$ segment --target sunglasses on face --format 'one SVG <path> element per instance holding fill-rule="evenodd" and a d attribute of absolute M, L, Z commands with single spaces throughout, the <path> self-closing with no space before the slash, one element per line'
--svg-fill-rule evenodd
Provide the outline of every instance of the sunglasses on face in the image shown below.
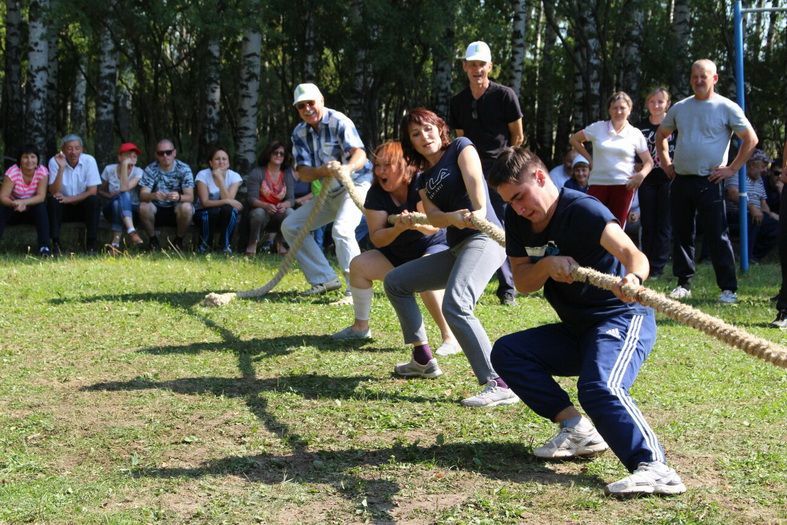
<path fill-rule="evenodd" d="M 169 150 L 164 150 L 158 151 L 155 153 L 159 156 L 169 156 L 173 154 L 174 153 L 174 149 L 167 149 Z"/>
<path fill-rule="evenodd" d="M 285 154 L 285 152 L 283 151 L 275 151 L 271 154 L 274 156 L 284 156 Z"/>
<path fill-rule="evenodd" d="M 313 106 L 315 105 L 315 101 L 302 101 L 304 102 L 300 102 L 295 106 L 297 110 L 301 111 L 302 110 L 309 106 Z"/>

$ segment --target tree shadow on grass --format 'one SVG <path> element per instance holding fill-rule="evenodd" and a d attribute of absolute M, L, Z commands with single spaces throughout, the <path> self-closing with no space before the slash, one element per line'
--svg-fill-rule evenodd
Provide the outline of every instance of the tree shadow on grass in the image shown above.
<path fill-rule="evenodd" d="M 351 448 L 339 451 L 300 451 L 287 455 L 261 454 L 245 456 L 232 456 L 208 462 L 193 468 L 142 468 L 131 471 L 135 477 L 178 478 L 201 478 L 207 476 L 239 476 L 251 482 L 275 485 L 285 482 L 327 484 L 357 505 L 365 499 L 372 519 L 377 523 L 393 523 L 396 519 L 391 513 L 396 505 L 394 498 L 400 491 L 400 485 L 390 480 L 369 479 L 356 473 L 373 468 L 400 467 L 406 465 L 422 466 L 427 471 L 435 465 L 444 470 L 455 470 L 478 473 L 492 479 L 518 483 L 558 484 L 568 487 L 585 487 L 597 490 L 605 483 L 597 476 L 586 474 L 560 474 L 546 467 L 546 463 L 530 455 L 527 447 L 517 444 L 501 443 L 489 442 L 437 444 L 424 447 L 416 443 L 406 445 L 396 444 L 388 448 L 374 449 Z"/>
<path fill-rule="evenodd" d="M 302 374 L 263 379 L 252 377 L 239 378 L 235 377 L 200 377 L 184 378 L 166 381 L 154 381 L 143 378 L 137 378 L 127 381 L 109 381 L 82 387 L 82 391 L 134 391 L 160 389 L 182 394 L 193 395 L 211 394 L 217 396 L 242 398 L 259 419 L 267 422 L 267 401 L 259 395 L 268 392 L 289 392 L 294 393 L 308 400 L 364 399 L 362 384 L 377 379 L 371 376 L 340 377 L 315 374 Z M 439 404 L 454 403 L 441 396 L 416 396 L 374 391 L 369 393 L 377 401 L 403 402 Z"/>

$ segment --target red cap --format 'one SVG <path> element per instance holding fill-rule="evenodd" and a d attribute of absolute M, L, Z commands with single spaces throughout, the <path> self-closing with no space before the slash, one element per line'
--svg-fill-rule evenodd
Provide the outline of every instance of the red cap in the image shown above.
<path fill-rule="evenodd" d="M 118 154 L 121 154 L 129 152 L 134 152 L 141 157 L 142 153 L 139 147 L 133 143 L 129 142 L 127 143 L 122 143 L 118 150 Z"/>

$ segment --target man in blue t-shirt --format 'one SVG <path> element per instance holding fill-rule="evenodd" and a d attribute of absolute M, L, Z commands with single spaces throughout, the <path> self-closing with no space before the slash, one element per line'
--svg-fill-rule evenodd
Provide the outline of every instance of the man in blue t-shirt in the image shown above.
<path fill-rule="evenodd" d="M 646 256 L 636 248 L 607 208 L 594 198 L 570 189 L 558 190 L 550 178 L 546 167 L 538 157 L 524 147 L 503 152 L 488 178 L 508 206 L 505 221 L 506 251 L 511 261 L 515 285 L 520 292 L 529 293 L 544 287 L 544 295 L 560 317 L 561 321 L 501 337 L 494 345 L 491 358 L 494 368 L 511 388 L 534 412 L 559 424 L 560 429 L 556 436 L 532 452 L 538 457 L 552 459 L 592 456 L 610 448 L 632 474 L 606 486 L 606 493 L 618 496 L 640 494 L 678 494 L 686 490 L 679 476 L 667 465 L 662 446 L 628 392 L 657 337 L 653 310 L 636 303 L 621 289 L 625 285 L 641 285 L 648 275 L 649 265 Z M 620 279 L 612 292 L 574 281 L 570 273 L 577 266 L 589 267 L 604 273 L 618 275 Z M 591 420 L 582 416 L 552 376 L 578 376 L 578 400 Z"/>

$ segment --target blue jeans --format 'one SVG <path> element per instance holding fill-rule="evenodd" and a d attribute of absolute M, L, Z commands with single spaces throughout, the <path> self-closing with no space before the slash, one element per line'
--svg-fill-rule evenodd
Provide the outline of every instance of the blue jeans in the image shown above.
<path fill-rule="evenodd" d="M 104 218 L 111 223 L 112 232 L 123 231 L 122 219 L 126 217 L 132 217 L 134 212 L 138 210 L 139 204 L 132 204 L 131 197 L 129 192 L 121 192 L 107 202 L 103 209 Z"/>

